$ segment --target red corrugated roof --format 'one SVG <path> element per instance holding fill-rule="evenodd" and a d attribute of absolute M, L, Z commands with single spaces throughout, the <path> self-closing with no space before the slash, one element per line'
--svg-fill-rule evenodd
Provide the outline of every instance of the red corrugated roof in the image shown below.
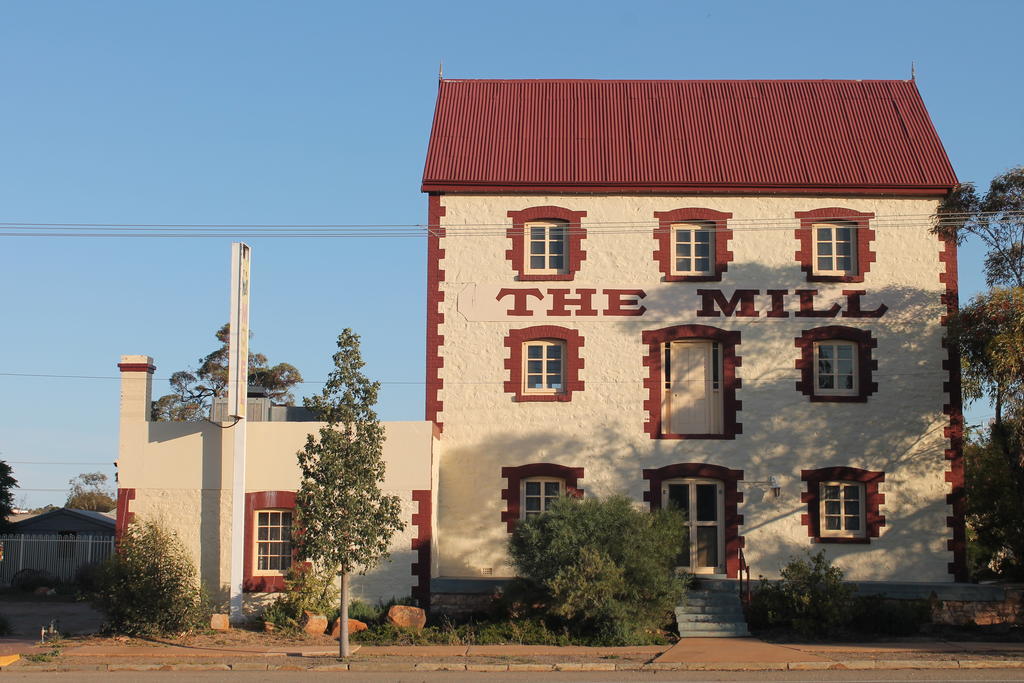
<path fill-rule="evenodd" d="M 906 191 L 940 194 L 958 182 L 913 81 L 803 81 L 781 80 L 717 81 L 476 80 L 441 81 L 423 180 L 423 191 L 526 191 L 533 190 L 592 191 L 692 190 L 697 191 L 787 190 Z"/>

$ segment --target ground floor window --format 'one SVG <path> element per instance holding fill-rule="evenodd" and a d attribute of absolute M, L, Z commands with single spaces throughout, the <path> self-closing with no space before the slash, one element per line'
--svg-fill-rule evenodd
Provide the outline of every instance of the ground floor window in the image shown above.
<path fill-rule="evenodd" d="M 255 513 L 257 534 L 256 551 L 256 572 L 262 574 L 283 574 L 290 568 L 292 561 L 292 512 L 287 510 L 259 510 Z"/>
<path fill-rule="evenodd" d="M 807 504 L 807 512 L 801 516 L 801 523 L 808 528 L 808 534 L 814 543 L 869 543 L 871 538 L 879 537 L 886 518 L 880 513 L 881 505 L 885 503 L 885 494 L 879 491 L 879 486 L 885 479 L 885 473 L 850 467 L 828 467 L 819 469 L 801 471 L 801 478 L 806 484 L 806 491 L 802 494 L 801 501 Z"/>
<path fill-rule="evenodd" d="M 563 479 L 543 478 L 527 478 L 522 481 L 522 518 L 526 518 L 539 515 L 547 511 L 554 502 L 564 495 L 565 485 Z"/>

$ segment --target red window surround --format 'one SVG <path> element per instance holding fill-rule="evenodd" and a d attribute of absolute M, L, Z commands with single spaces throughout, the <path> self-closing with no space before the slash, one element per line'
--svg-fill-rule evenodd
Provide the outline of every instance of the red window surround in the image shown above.
<path fill-rule="evenodd" d="M 724 503 L 724 520 L 725 554 L 727 577 L 737 578 L 739 571 L 739 550 L 745 546 L 744 538 L 737 531 L 744 522 L 743 516 L 738 513 L 738 506 L 743 500 L 743 493 L 738 491 L 737 482 L 743 479 L 743 471 L 730 469 L 720 466 L 701 463 L 682 463 L 670 465 L 655 469 L 643 469 L 643 478 L 650 482 L 648 491 L 644 492 L 644 501 L 649 502 L 652 510 L 661 508 L 662 504 L 661 490 L 664 480 L 680 478 L 705 478 L 723 481 Z"/>
<path fill-rule="evenodd" d="M 885 473 L 848 467 L 831 467 L 812 470 L 801 470 L 801 480 L 807 483 L 807 491 L 801 493 L 801 502 L 808 504 L 807 513 L 801 515 L 801 524 L 808 528 L 808 536 L 816 543 L 867 544 L 871 539 L 879 536 L 881 527 L 885 525 L 885 517 L 880 514 L 880 505 L 885 503 L 885 494 L 878 493 L 878 485 L 885 480 Z M 820 532 L 820 483 L 829 481 L 863 482 L 865 489 L 865 536 L 856 538 L 842 537 L 821 537 Z"/>
<path fill-rule="evenodd" d="M 521 516 L 521 481 L 526 478 L 533 477 L 548 477 L 562 479 L 565 484 L 566 495 L 576 498 L 583 498 L 584 489 L 578 487 L 578 480 L 584 478 L 584 467 L 571 467 L 548 463 L 535 463 L 526 465 L 511 467 L 502 467 L 501 474 L 507 481 L 506 488 L 502 490 L 501 495 L 502 500 L 506 501 L 506 508 L 501 514 L 501 520 L 506 523 L 506 528 L 509 533 L 513 532 Z"/>
<path fill-rule="evenodd" d="M 295 504 L 295 491 L 263 491 L 245 493 L 245 512 L 244 533 L 245 553 L 243 567 L 243 592 L 279 592 L 285 590 L 284 576 L 272 576 L 254 575 L 254 554 L 256 541 L 254 531 L 254 515 L 256 510 L 271 509 L 294 510 Z"/>
<path fill-rule="evenodd" d="M 582 248 L 582 242 L 586 235 L 586 229 L 581 227 L 580 222 L 587 215 L 587 211 L 576 211 L 554 206 L 530 207 L 520 211 L 508 211 L 507 215 L 512 219 L 513 227 L 507 230 L 506 236 L 512 240 L 512 248 L 506 251 L 506 258 L 510 261 L 519 281 L 571 281 L 579 270 L 582 262 L 586 257 L 586 253 Z M 566 262 L 567 273 L 562 274 L 525 274 L 527 253 L 525 223 L 540 220 L 554 220 L 566 222 L 568 228 Z"/>
<path fill-rule="evenodd" d="M 794 340 L 795 346 L 802 351 L 794 366 L 801 372 L 801 377 L 796 383 L 796 389 L 808 397 L 811 402 L 855 403 L 865 403 L 870 396 L 878 390 L 878 384 L 873 381 L 873 373 L 877 368 L 877 361 L 872 359 L 872 349 L 877 347 L 877 342 L 868 330 L 836 325 L 805 330 Z M 857 346 L 857 383 L 858 393 L 854 395 L 817 395 L 814 374 L 814 342 L 837 340 L 854 342 Z"/>
<path fill-rule="evenodd" d="M 688 324 L 642 332 L 642 342 L 648 346 L 648 351 L 643 360 L 643 365 L 648 368 L 648 375 L 643 382 L 649 396 L 643 404 L 648 416 L 645 430 L 652 439 L 733 439 L 742 432 L 742 424 L 737 421 L 737 412 L 742 409 L 742 401 L 736 399 L 736 391 L 742 387 L 742 380 L 736 377 L 736 369 L 742 365 L 742 359 L 736 352 L 736 348 L 740 343 L 742 334 L 738 331 L 728 331 L 706 325 Z M 662 432 L 663 358 L 663 343 L 683 339 L 701 339 L 720 342 L 722 356 L 723 434 L 682 434 Z"/>
<path fill-rule="evenodd" d="M 863 282 L 871 264 L 876 260 L 875 253 L 871 247 L 876 232 L 869 227 L 869 220 L 875 217 L 873 213 L 866 213 L 844 208 L 833 207 L 795 213 L 795 217 L 800 219 L 800 227 L 794 231 L 800 247 L 794 256 L 805 273 L 807 282 L 839 282 L 848 283 Z M 855 224 L 857 274 L 843 276 L 835 275 L 814 275 L 813 242 L 814 238 L 812 226 L 817 222 L 841 221 Z"/>
<path fill-rule="evenodd" d="M 684 208 L 661 212 L 654 212 L 654 216 L 659 220 L 659 227 L 653 231 L 658 246 L 653 255 L 666 282 L 697 282 L 720 281 L 733 257 L 733 253 L 727 249 L 733 232 L 727 228 L 727 221 L 733 214 L 702 208 Z M 672 274 L 672 262 L 674 254 L 672 224 L 681 222 L 700 222 L 713 224 L 714 228 L 715 263 L 714 274 L 708 275 L 680 275 Z"/>
<path fill-rule="evenodd" d="M 510 330 L 504 341 L 504 345 L 509 351 L 509 355 L 504 364 L 509 373 L 509 378 L 504 385 L 504 392 L 514 394 L 514 402 L 571 402 L 573 392 L 584 390 L 584 381 L 579 378 L 580 371 L 585 365 L 580 353 L 586 339 L 577 331 L 562 327 L 549 325 L 542 325 L 527 328 Z M 524 394 L 523 389 L 523 344 L 528 341 L 543 339 L 557 340 L 565 343 L 565 356 L 563 361 L 564 383 L 564 392 L 550 394 Z"/>

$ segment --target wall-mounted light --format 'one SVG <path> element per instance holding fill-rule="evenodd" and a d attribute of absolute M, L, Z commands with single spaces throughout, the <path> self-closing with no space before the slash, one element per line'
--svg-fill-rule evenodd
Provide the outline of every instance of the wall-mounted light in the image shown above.
<path fill-rule="evenodd" d="M 775 475 L 770 475 L 768 482 L 774 497 L 779 497 L 781 492 L 781 485 L 778 479 Z"/>

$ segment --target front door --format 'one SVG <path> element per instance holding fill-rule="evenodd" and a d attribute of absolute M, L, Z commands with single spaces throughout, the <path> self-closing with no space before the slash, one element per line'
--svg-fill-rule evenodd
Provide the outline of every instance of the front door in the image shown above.
<path fill-rule="evenodd" d="M 673 341 L 666 347 L 665 360 L 665 418 L 670 433 L 681 434 L 721 434 L 721 421 L 720 360 L 719 345 L 715 342 L 699 340 Z"/>
<path fill-rule="evenodd" d="M 683 551 L 678 562 L 679 567 L 693 574 L 725 574 L 724 539 L 724 488 L 721 481 L 712 479 L 679 479 L 663 482 L 662 500 L 682 510 L 686 515 L 686 532 Z"/>

